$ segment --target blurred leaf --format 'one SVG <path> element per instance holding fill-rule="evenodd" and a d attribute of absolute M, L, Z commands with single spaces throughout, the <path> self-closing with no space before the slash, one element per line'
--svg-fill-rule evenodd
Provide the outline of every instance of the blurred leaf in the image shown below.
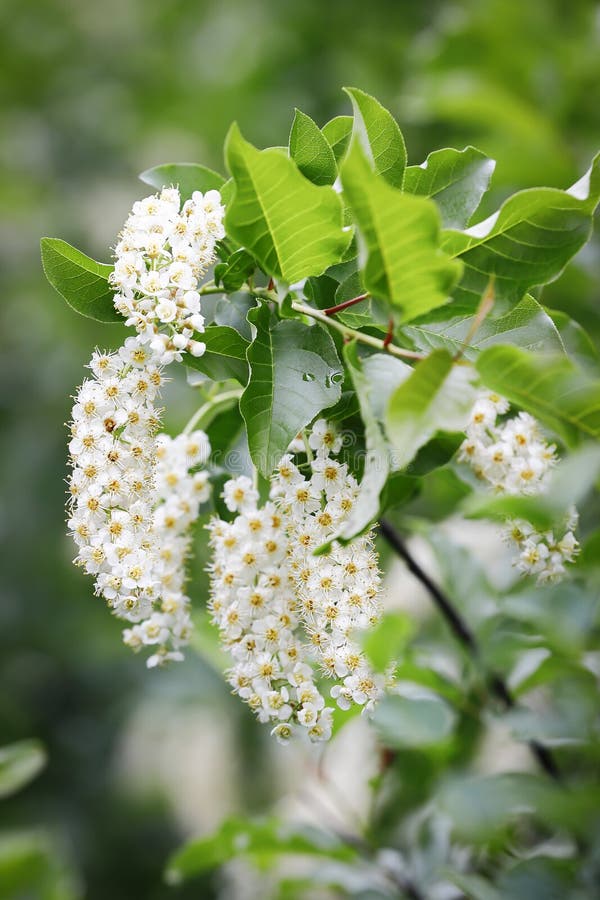
<path fill-rule="evenodd" d="M 374 296 L 401 308 L 403 321 L 408 321 L 445 303 L 462 270 L 460 264 L 450 258 L 439 249 L 439 214 L 433 202 L 427 198 L 412 196 L 395 189 L 372 171 L 358 143 L 354 141 L 342 166 L 341 175 L 344 192 L 355 216 L 359 231 L 360 257 L 365 289 Z"/>
<path fill-rule="evenodd" d="M 218 173 L 202 165 L 194 163 L 175 163 L 171 164 L 164 164 L 147 169 L 138 176 L 141 181 L 159 190 L 165 187 L 178 186 L 182 202 L 191 198 L 192 194 L 196 191 L 204 193 L 210 190 L 220 190 L 225 182 L 225 178 Z"/>
<path fill-rule="evenodd" d="M 337 116 L 325 124 L 322 129 L 322 132 L 332 149 L 337 163 L 341 161 L 349 145 L 353 127 L 353 116 Z"/>
<path fill-rule="evenodd" d="M 389 401 L 386 418 L 386 432 L 395 452 L 395 468 L 403 468 L 412 460 L 419 448 L 426 444 L 437 431 L 457 431 L 464 427 L 476 395 L 470 380 L 470 373 L 464 368 L 454 366 L 451 356 L 445 350 L 436 350 L 428 357 L 417 364 L 412 373 L 394 392 Z"/>
<path fill-rule="evenodd" d="M 479 205 L 482 197 L 487 191 L 495 166 L 495 161 L 488 158 L 485 154 L 473 147 L 468 147 L 461 151 L 449 148 L 430 153 L 425 162 L 418 166 L 407 167 L 404 178 L 403 190 L 410 193 L 434 198 L 441 214 L 444 228 L 465 228 Z"/>
<path fill-rule="evenodd" d="M 0 900 L 80 900 L 82 893 L 73 874 L 66 865 L 50 838 L 42 832 L 25 831 L 3 833 L 0 837 Z"/>
<path fill-rule="evenodd" d="M 509 198 L 497 213 L 463 232 L 451 230 L 445 232 L 442 247 L 451 257 L 459 257 L 465 264 L 464 276 L 454 295 L 457 299 L 477 303 L 492 275 L 494 279 L 496 298 L 516 304 L 531 286 L 547 283 L 558 276 L 566 264 L 588 240 L 592 226 L 592 215 L 600 197 L 600 153 L 587 174 L 567 191 L 550 188 L 538 188 L 522 191 Z"/>
<path fill-rule="evenodd" d="M 384 615 L 380 622 L 373 628 L 363 634 L 362 645 L 364 652 L 377 672 L 384 672 L 390 664 L 398 661 L 414 632 L 415 628 L 414 623 L 407 613 L 399 612 L 391 612 Z"/>
<path fill-rule="evenodd" d="M 324 185 L 333 184 L 337 176 L 337 166 L 335 157 L 332 149 L 325 137 L 314 121 L 307 115 L 296 108 L 289 140 L 289 153 L 304 176 L 317 185 Z"/>
<path fill-rule="evenodd" d="M 250 379 L 240 402 L 240 408 L 247 427 L 249 447 L 253 462 L 261 474 L 268 478 L 293 439 L 320 411 L 336 404 L 341 396 L 342 367 L 330 335 L 319 325 L 307 326 L 296 320 L 284 320 L 271 327 L 270 310 L 266 304 L 249 312 L 249 317 L 257 329 L 255 338 L 248 351 L 248 362 L 250 366 Z"/>
<path fill-rule="evenodd" d="M 119 322 L 124 324 L 123 316 L 118 313 L 114 305 L 114 292 L 108 282 L 108 277 L 113 270 L 113 266 L 96 262 L 63 240 L 44 237 L 41 241 L 42 262 L 45 274 L 49 282 L 74 310 L 87 317 L 103 323 Z"/>
<path fill-rule="evenodd" d="M 35 740 L 22 741 L 0 748 L 0 798 L 6 797 L 18 791 L 30 781 L 42 770 L 46 763 L 46 754 L 41 744 Z"/>
<path fill-rule="evenodd" d="M 294 162 L 277 149 L 260 151 L 244 140 L 237 126 L 233 125 L 228 134 L 225 148 L 227 163 L 235 182 L 236 191 L 226 213 L 226 230 L 254 255 L 262 269 L 269 275 L 280 278 L 287 283 L 293 283 L 309 276 L 321 274 L 327 267 L 339 261 L 350 240 L 350 233 L 342 231 L 342 208 L 340 198 L 332 188 L 313 184 L 300 173 Z"/>
<path fill-rule="evenodd" d="M 574 788 L 569 790 L 547 779 L 523 773 L 508 773 L 488 776 L 471 776 L 451 781 L 442 788 L 437 800 L 439 807 L 452 819 L 457 838 L 477 844 L 484 844 L 501 837 L 518 817 L 527 814 L 547 825 L 572 828 L 584 834 L 589 822 L 596 812 L 600 795 L 598 788 Z"/>
<path fill-rule="evenodd" d="M 445 465 L 450 461 L 464 441 L 464 432 L 457 433 L 440 431 L 435 434 L 426 444 L 422 446 L 408 466 L 407 471 L 408 475 L 422 476 L 428 474 L 433 470 Z"/>
<path fill-rule="evenodd" d="M 402 333 L 408 336 L 418 350 L 429 352 L 433 349 L 442 348 L 453 354 L 459 351 L 469 360 L 475 360 L 480 352 L 487 347 L 500 343 L 509 343 L 530 351 L 563 353 L 564 346 L 556 326 L 549 315 L 531 295 L 526 295 L 520 302 L 505 314 L 496 318 L 486 317 L 466 344 L 474 320 L 473 309 L 455 301 L 448 307 L 442 307 L 402 328 Z"/>
<path fill-rule="evenodd" d="M 554 431 L 569 445 L 574 445 L 582 434 L 593 437 L 600 437 L 600 380 L 595 380 L 577 368 L 564 357 L 535 355 L 509 345 L 499 345 L 484 350 L 477 359 L 476 367 L 484 384 L 529 412 Z"/>
<path fill-rule="evenodd" d="M 215 381 L 226 380 L 232 378 L 238 381 L 241 385 L 245 386 L 248 379 L 248 365 L 246 359 L 246 353 L 249 343 L 232 327 L 221 325 L 209 325 L 202 334 L 196 336 L 206 344 L 206 351 L 201 357 L 194 357 L 190 354 L 185 354 L 185 366 L 202 372 Z"/>
<path fill-rule="evenodd" d="M 425 696 L 418 699 L 395 695 L 385 697 L 376 707 L 372 717 L 373 724 L 382 742 L 391 748 L 414 747 L 425 747 L 440 743 L 449 737 L 455 725 L 455 714 L 449 705 L 441 699 Z"/>
<path fill-rule="evenodd" d="M 398 188 L 402 187 L 407 156 L 404 139 L 397 123 L 389 111 L 384 108 L 375 98 L 357 88 L 343 88 L 351 99 L 354 113 L 353 135 L 359 142 L 365 156 L 375 173 L 382 176 L 388 184 Z"/>
<path fill-rule="evenodd" d="M 573 582 L 567 582 L 563 584 L 546 585 L 542 588 L 530 587 L 518 589 L 502 597 L 502 610 L 519 622 L 529 624 L 540 631 L 556 648 L 577 649 L 584 645 L 592 630 L 598 614 L 599 600 L 594 592 Z"/>
<path fill-rule="evenodd" d="M 212 836 L 190 842 L 172 856 L 168 864 L 166 879 L 169 884 L 177 884 L 185 879 L 215 868 L 237 857 L 248 857 L 260 866 L 267 866 L 275 863 L 284 854 L 316 856 L 345 861 L 356 859 L 356 851 L 329 833 L 313 828 L 298 828 L 274 819 L 259 821 L 233 818 L 225 821 Z"/>

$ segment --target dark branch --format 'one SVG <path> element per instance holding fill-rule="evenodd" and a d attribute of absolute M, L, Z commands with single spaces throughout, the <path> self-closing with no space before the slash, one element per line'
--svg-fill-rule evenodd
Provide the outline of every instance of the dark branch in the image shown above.
<path fill-rule="evenodd" d="M 380 533 L 394 550 L 404 561 L 408 569 L 425 587 L 456 638 L 475 661 L 480 659 L 479 647 L 475 635 L 452 602 L 427 574 L 409 552 L 403 539 L 389 522 L 382 520 L 379 526 Z M 530 740 L 528 744 L 538 763 L 545 772 L 554 779 L 559 780 L 560 774 L 557 764 L 549 749 L 535 740 Z M 490 690 L 507 709 L 515 707 L 515 701 L 504 679 L 496 673 L 487 672 L 487 680 Z"/>

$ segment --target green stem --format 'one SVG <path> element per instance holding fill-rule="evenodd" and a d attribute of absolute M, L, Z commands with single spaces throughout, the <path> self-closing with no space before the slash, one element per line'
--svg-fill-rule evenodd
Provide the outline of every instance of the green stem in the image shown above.
<path fill-rule="evenodd" d="M 366 333 L 353 329 L 330 317 L 323 312 L 298 302 L 292 302 L 291 306 L 296 311 L 323 323 L 339 332 L 349 340 L 353 339 L 371 346 L 396 357 L 401 358 L 423 359 L 424 355 L 422 353 L 398 347 L 397 345 L 390 343 L 386 345 L 384 341 Z"/>
<path fill-rule="evenodd" d="M 211 421 L 218 408 L 228 403 L 232 400 L 241 398 L 242 388 L 240 388 L 222 393 L 209 400 L 198 409 L 190 419 L 183 430 L 183 434 L 190 434 L 195 428 L 205 424 L 205 420 Z"/>

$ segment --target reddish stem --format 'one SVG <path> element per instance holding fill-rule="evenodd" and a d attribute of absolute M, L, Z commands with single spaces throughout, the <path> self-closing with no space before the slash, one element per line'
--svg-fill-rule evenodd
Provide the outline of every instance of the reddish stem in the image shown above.
<path fill-rule="evenodd" d="M 394 325 L 393 318 L 389 317 L 388 328 L 385 338 L 383 340 L 383 348 L 385 349 L 391 344 L 393 337 L 393 329 Z"/>
<path fill-rule="evenodd" d="M 270 278 L 267 288 L 268 291 L 272 291 L 274 288 L 275 287 L 273 278 Z"/>
<path fill-rule="evenodd" d="M 330 316 L 342 311 L 366 299 L 370 295 L 366 293 L 334 306 L 323 310 L 324 315 Z"/>

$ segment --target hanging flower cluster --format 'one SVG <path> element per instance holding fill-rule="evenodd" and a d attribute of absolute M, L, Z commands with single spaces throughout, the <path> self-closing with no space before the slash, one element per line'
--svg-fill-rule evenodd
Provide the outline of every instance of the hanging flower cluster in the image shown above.
<path fill-rule="evenodd" d="M 184 350 L 198 357 L 204 353 L 205 345 L 194 338 L 194 333 L 204 332 L 204 319 L 201 314 L 198 282 L 215 259 L 215 245 L 224 235 L 223 220 L 224 212 L 219 191 L 195 192 L 182 206 L 178 188 L 164 188 L 161 193 L 136 202 L 119 238 L 115 251 L 116 264 L 110 281 L 118 292 L 114 299 L 116 309 L 127 318 L 126 324 L 136 327 L 141 343 L 148 343 L 163 365 L 182 358 Z"/>
<path fill-rule="evenodd" d="M 556 448 L 545 440 L 536 419 L 524 412 L 498 423 L 498 417 L 509 412 L 509 402 L 496 394 L 484 392 L 474 405 L 466 432 L 467 436 L 460 449 L 459 459 L 469 463 L 478 477 L 488 483 L 496 492 L 517 495 L 535 495 L 543 492 L 548 488 L 549 474 L 557 461 Z M 573 562 L 580 548 L 574 534 L 578 517 L 574 507 L 566 520 L 560 536 L 551 531 L 539 532 L 530 523 L 518 520 L 507 523 L 506 537 L 517 545 L 518 555 L 515 564 L 523 574 L 535 575 L 540 583 L 558 580 L 566 573 L 565 564 Z"/>
<path fill-rule="evenodd" d="M 95 577 L 95 592 L 105 598 L 116 616 L 133 624 L 124 633 L 125 642 L 136 650 L 146 645 L 157 648 L 148 665 L 182 657 L 179 648 L 189 640 L 189 601 L 183 591 L 189 527 L 197 515 L 199 504 L 208 497 L 207 473 L 189 471 L 205 462 L 211 449 L 202 431 L 172 439 L 156 433 L 161 422 L 155 403 L 164 378 L 153 352 L 129 337 L 121 349 L 112 353 L 94 353 L 90 365 L 93 377 L 85 381 L 78 390 L 73 408 L 69 449 L 73 470 L 69 479 L 69 529 L 79 550 L 75 562 Z"/>
<path fill-rule="evenodd" d="M 336 681 L 329 693 L 343 710 L 354 702 L 369 710 L 383 691 L 385 679 L 372 673 L 356 641 L 356 632 L 375 623 L 380 613 L 378 560 L 372 546 L 372 534 L 361 537 L 345 548 L 334 541 L 330 554 L 315 557 L 312 552 L 334 536 L 352 508 L 359 486 L 344 464 L 335 458 L 340 449 L 340 440 L 331 426 L 319 419 L 310 434 L 309 443 L 316 456 L 308 461 L 309 474 L 304 476 L 290 454 L 283 458 L 271 480 L 270 500 L 260 508 L 258 494 L 246 476 L 231 480 L 224 487 L 225 504 L 237 517 L 229 523 L 215 517 L 210 526 L 210 540 L 214 555 L 211 567 L 211 612 L 234 664 L 228 676 L 234 691 L 254 709 L 260 721 L 273 723 L 273 732 L 280 741 L 287 741 L 296 729 L 304 730 L 313 742 L 330 738 L 333 711 L 315 684 L 314 663 L 318 664 L 325 676 Z"/>
<path fill-rule="evenodd" d="M 69 449 L 73 470 L 69 480 L 69 529 L 79 549 L 75 562 L 96 578 L 96 593 L 104 597 L 116 615 L 132 624 L 124 632 L 125 643 L 136 650 L 146 645 L 156 648 L 147 665 L 183 658 L 180 650 L 190 635 L 189 600 L 184 591 L 186 558 L 189 548 L 189 528 L 198 515 L 199 505 L 209 497 L 208 473 L 197 468 L 205 463 L 211 451 L 205 433 L 198 431 L 173 438 L 158 433 L 161 418 L 155 404 L 164 381 L 163 367 L 181 356 L 183 350 L 199 356 L 205 347 L 192 336 L 204 328 L 197 283 L 214 259 L 216 241 L 223 236 L 223 212 L 219 192 L 196 193 L 181 207 L 178 189 L 170 188 L 135 203 L 116 247 L 116 264 L 110 280 L 117 290 L 115 306 L 139 332 L 114 353 L 94 353 L 89 367 L 94 375 L 80 386 L 73 408 Z"/>

